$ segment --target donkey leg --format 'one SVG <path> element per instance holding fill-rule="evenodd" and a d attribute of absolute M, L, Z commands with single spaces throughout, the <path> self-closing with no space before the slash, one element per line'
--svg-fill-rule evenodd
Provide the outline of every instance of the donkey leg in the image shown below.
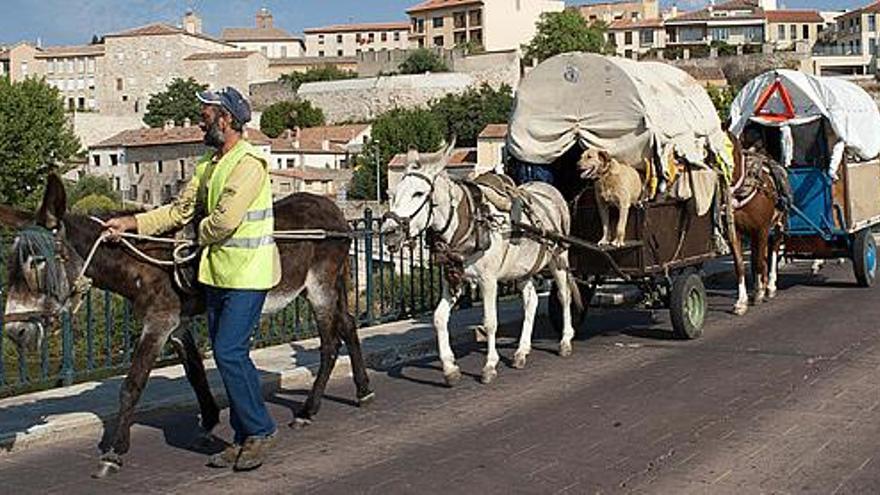
<path fill-rule="evenodd" d="M 490 384 L 497 376 L 497 364 L 499 360 L 496 343 L 497 323 L 497 280 L 493 278 L 488 278 L 480 281 L 484 306 L 484 316 L 483 320 L 487 338 L 487 356 L 486 363 L 483 369 L 481 380 L 483 384 Z"/>
<path fill-rule="evenodd" d="M 203 357 L 197 345 L 192 329 L 188 326 L 180 325 L 172 335 L 171 341 L 183 364 L 187 378 L 196 395 L 200 410 L 200 424 L 205 433 L 210 433 L 219 422 L 220 410 L 211 391 L 203 361 Z"/>
<path fill-rule="evenodd" d="M 559 355 L 562 357 L 569 357 L 572 353 L 572 342 L 575 332 L 572 324 L 571 311 L 571 287 L 569 284 L 569 274 L 566 269 L 554 266 L 552 271 L 554 279 L 558 289 L 557 293 L 563 312 L 563 324 L 562 337 L 559 347 Z M 567 266 L 567 262 L 565 262 L 562 267 Z"/>
<path fill-rule="evenodd" d="M 767 295 L 769 299 L 775 298 L 777 291 L 778 268 L 779 266 L 781 245 L 783 240 L 781 235 L 776 234 L 772 239 L 770 245 L 770 256 L 769 277 L 767 289 Z"/>
<path fill-rule="evenodd" d="M 441 299 L 434 312 L 433 321 L 437 336 L 439 357 L 442 364 L 444 377 L 447 385 L 452 386 L 459 382 L 461 378 L 460 368 L 455 363 L 455 357 L 451 348 L 448 330 L 448 322 L 450 313 L 456 302 L 461 292 L 461 289 L 451 289 L 445 281 L 442 284 L 442 294 Z"/>
<path fill-rule="evenodd" d="M 131 367 L 122 384 L 119 397 L 120 404 L 116 427 L 109 442 L 109 449 L 102 454 L 99 468 L 91 475 L 96 478 L 102 478 L 119 470 L 122 465 L 122 456 L 130 449 L 130 430 L 135 407 L 144 389 L 152 368 L 172 330 L 178 326 L 179 322 L 178 317 L 163 317 L 145 318 L 143 332 L 134 350 Z"/>
<path fill-rule="evenodd" d="M 289 426 L 296 427 L 309 425 L 319 410 L 326 386 L 336 362 L 341 343 L 335 312 L 337 305 L 332 293 L 319 283 L 308 288 L 307 297 L 313 309 L 320 336 L 320 363 L 318 373 L 303 407 L 295 415 L 294 421 Z"/>
<path fill-rule="evenodd" d="M 375 398 L 375 394 L 371 388 L 365 362 L 363 355 L 359 338 L 353 317 L 347 313 L 337 314 L 339 333 L 347 347 L 351 363 L 353 378 L 356 388 L 357 399 L 359 407 L 365 407 Z"/>
<path fill-rule="evenodd" d="M 522 289 L 522 293 L 524 310 L 524 318 L 519 345 L 514 357 L 513 367 L 517 369 L 521 369 L 525 367 L 528 355 L 531 349 L 532 336 L 535 316 L 538 304 L 538 297 L 533 280 L 530 278 L 525 281 Z"/>
<path fill-rule="evenodd" d="M 753 242 L 753 249 L 752 258 L 754 262 L 755 270 L 755 288 L 754 303 L 759 304 L 766 301 L 766 294 L 768 283 L 768 253 L 769 231 L 766 229 L 761 229 Z"/>
<path fill-rule="evenodd" d="M 732 249 L 735 270 L 738 286 L 738 294 L 737 299 L 732 312 L 737 315 L 744 315 L 748 310 L 748 297 L 743 250 L 741 239 L 735 230 L 730 233 L 730 242 Z"/>

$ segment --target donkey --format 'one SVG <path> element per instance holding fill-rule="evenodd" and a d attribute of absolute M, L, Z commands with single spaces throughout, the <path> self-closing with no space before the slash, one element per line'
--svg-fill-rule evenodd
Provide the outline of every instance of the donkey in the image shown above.
<path fill-rule="evenodd" d="M 201 294 L 181 290 L 173 280 L 173 270 L 149 264 L 120 244 L 100 243 L 84 273 L 96 287 L 114 292 L 131 300 L 135 315 L 143 320 L 143 330 L 132 355 L 131 364 L 120 390 L 118 422 L 102 449 L 101 464 L 94 477 L 103 477 L 121 469 L 123 456 L 130 449 L 130 430 L 136 405 L 146 385 L 149 374 L 165 343 L 170 339 L 185 368 L 187 378 L 195 392 L 201 412 L 201 425 L 206 435 L 218 424 L 220 410 L 210 390 L 201 354 L 188 321 L 205 311 Z M 49 174 L 41 206 L 35 214 L 0 205 L 0 224 L 19 230 L 8 264 L 9 281 L 4 320 L 11 335 L 23 342 L 52 325 L 80 294 L 74 282 L 102 232 L 102 226 L 85 216 L 67 214 L 64 186 L 57 175 Z M 292 426 L 309 424 L 319 409 L 323 394 L 342 342 L 347 346 L 351 359 L 358 404 L 365 405 L 374 398 L 369 382 L 353 318 L 348 311 L 347 288 L 350 238 L 317 241 L 279 242 L 283 273 L 281 283 L 269 293 L 263 311 L 270 314 L 283 309 L 304 290 L 315 315 L 321 342 L 319 371 L 303 408 L 296 413 Z M 276 202 L 274 207 L 277 230 L 319 229 L 348 233 L 349 226 L 339 208 L 329 199 L 309 194 L 295 194 Z M 169 259 L 172 253 L 166 244 L 146 242 L 138 245 L 145 253 L 157 258 Z"/>
<path fill-rule="evenodd" d="M 744 150 L 741 142 L 733 136 L 729 135 L 734 145 L 734 167 L 731 190 L 734 214 L 735 231 L 730 233 L 730 237 L 738 283 L 738 297 L 733 309 L 733 314 L 742 315 L 748 311 L 748 295 L 743 253 L 742 236 L 748 234 L 751 244 L 752 264 L 755 280 L 754 304 L 759 304 L 775 297 L 777 289 L 778 256 L 784 238 L 783 234 L 786 220 L 786 212 L 778 207 L 779 192 L 772 176 L 755 154 Z"/>
<path fill-rule="evenodd" d="M 382 227 L 386 244 L 393 252 L 427 232 L 434 240 L 432 250 L 434 255 L 454 259 L 446 267 L 446 276 L 442 282 L 442 298 L 435 310 L 433 318 L 446 385 L 452 386 L 462 378 L 450 345 L 448 327 L 449 316 L 462 291 L 462 282 L 474 282 L 480 286 L 484 303 L 484 329 L 487 335 L 488 351 L 481 382 L 488 384 L 496 378 L 499 355 L 496 348 L 498 282 L 523 280 L 522 293 L 525 315 L 519 344 L 512 367 L 519 369 L 524 367 L 531 348 L 531 339 L 538 298 L 532 278 L 548 266 L 554 277 L 563 311 L 563 332 L 558 354 L 564 357 L 571 355 L 574 332 L 571 319 L 570 304 L 573 296 L 579 304 L 580 298 L 576 285 L 570 278 L 567 249 L 528 237 L 511 243 L 511 216 L 492 204 L 479 204 L 471 188 L 450 178 L 445 169 L 454 148 L 453 143 L 435 153 L 420 153 L 411 149 L 407 156 L 407 168 L 393 195 L 390 208 Z M 569 234 L 570 216 L 565 200 L 557 190 L 548 184 L 535 182 L 516 188 L 515 193 L 523 198 L 529 211 L 524 222 L 558 234 Z"/>

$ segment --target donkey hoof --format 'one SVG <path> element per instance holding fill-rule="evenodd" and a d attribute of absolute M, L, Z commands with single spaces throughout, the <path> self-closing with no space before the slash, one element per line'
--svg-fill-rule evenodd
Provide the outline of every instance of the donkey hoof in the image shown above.
<path fill-rule="evenodd" d="M 114 453 L 107 453 L 101 457 L 98 468 L 91 474 L 92 478 L 97 479 L 103 479 L 110 475 L 116 474 L 122 468 L 122 460 L 120 456 Z"/>
<path fill-rule="evenodd" d="M 770 300 L 774 299 L 777 295 L 777 289 L 768 289 L 768 291 L 766 297 L 769 301 Z"/>
<path fill-rule="evenodd" d="M 568 357 L 572 355 L 572 347 L 571 343 L 567 342 L 562 342 L 560 345 L 559 352 L 559 356 L 564 358 Z"/>
<path fill-rule="evenodd" d="M 515 369 L 521 369 L 525 368 L 527 360 L 527 354 L 516 354 L 513 361 L 512 366 Z"/>
<path fill-rule="evenodd" d="M 741 316 L 746 314 L 748 310 L 748 305 L 746 304 L 736 304 L 733 309 L 733 313 L 734 315 Z"/>
<path fill-rule="evenodd" d="M 444 374 L 445 383 L 447 387 L 453 387 L 459 383 L 462 379 L 462 375 L 460 369 L 456 367 L 453 371 Z"/>
<path fill-rule="evenodd" d="M 484 369 L 481 378 L 481 384 L 487 385 L 493 382 L 497 377 L 498 373 L 494 368 L 490 369 L 486 368 L 488 369 Z"/>
<path fill-rule="evenodd" d="M 366 407 L 370 405 L 374 401 L 375 397 L 375 392 L 371 392 L 361 397 L 359 397 L 357 403 L 359 407 Z"/>
<path fill-rule="evenodd" d="M 313 421 L 312 419 L 303 417 L 298 417 L 297 415 L 291 423 L 289 423 L 289 427 L 295 429 L 303 429 L 311 425 Z"/>

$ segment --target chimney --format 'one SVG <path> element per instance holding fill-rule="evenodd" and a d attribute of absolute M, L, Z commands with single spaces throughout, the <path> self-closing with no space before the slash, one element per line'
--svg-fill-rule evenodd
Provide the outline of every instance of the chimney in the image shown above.
<path fill-rule="evenodd" d="M 273 27 L 273 16 L 267 8 L 263 7 L 257 12 L 256 17 L 256 24 L 257 28 L 262 29 L 268 29 Z"/>
<path fill-rule="evenodd" d="M 183 125 L 184 128 L 188 128 L 191 127 L 191 119 L 188 117 L 187 116 L 184 120 Z"/>
<path fill-rule="evenodd" d="M 283 133 L 283 139 L 288 140 L 292 140 L 294 136 L 293 131 L 290 129 L 285 129 Z"/>
<path fill-rule="evenodd" d="M 183 27 L 186 32 L 192 34 L 202 34 L 202 19 L 193 11 L 191 10 L 186 12 L 185 16 L 183 18 Z"/>
<path fill-rule="evenodd" d="M 172 129 L 175 127 L 175 121 L 171 119 L 167 120 L 166 121 L 164 127 L 165 130 Z"/>

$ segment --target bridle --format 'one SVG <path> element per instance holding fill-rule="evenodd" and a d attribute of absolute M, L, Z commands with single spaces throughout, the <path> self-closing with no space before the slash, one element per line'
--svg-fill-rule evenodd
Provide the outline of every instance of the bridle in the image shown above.
<path fill-rule="evenodd" d="M 409 177 L 413 177 L 424 181 L 429 185 L 429 189 L 423 201 L 415 211 L 407 216 L 402 216 L 397 214 L 390 210 L 383 215 L 383 220 L 391 219 L 401 227 L 406 233 L 407 240 L 414 240 L 426 232 L 430 227 L 433 219 L 434 209 L 437 205 L 433 201 L 433 194 L 435 190 L 435 184 L 438 176 L 432 178 L 417 171 L 409 171 L 403 175 L 401 181 Z M 428 206 L 428 217 L 424 227 L 416 234 L 410 235 L 409 224 Z M 450 190 L 450 211 L 443 228 L 437 233 L 441 235 L 447 231 L 451 225 L 454 214 L 454 205 L 452 205 Z"/>

